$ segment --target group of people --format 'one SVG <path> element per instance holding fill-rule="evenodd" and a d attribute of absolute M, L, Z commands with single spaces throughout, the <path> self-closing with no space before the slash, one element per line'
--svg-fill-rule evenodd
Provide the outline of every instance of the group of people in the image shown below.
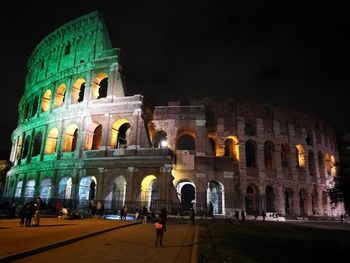
<path fill-rule="evenodd" d="M 22 207 L 19 214 L 20 216 L 20 221 L 19 226 L 23 227 L 24 226 L 28 227 L 31 226 L 39 226 L 40 224 L 40 220 L 42 212 L 42 210 L 46 208 L 46 203 L 39 197 L 34 201 L 26 202 Z"/>

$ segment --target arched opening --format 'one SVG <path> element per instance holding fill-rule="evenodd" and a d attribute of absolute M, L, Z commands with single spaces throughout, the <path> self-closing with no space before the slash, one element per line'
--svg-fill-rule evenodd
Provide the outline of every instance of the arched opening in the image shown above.
<path fill-rule="evenodd" d="M 129 121 L 125 119 L 119 119 L 118 121 L 114 122 L 112 126 L 111 143 L 111 147 L 114 148 L 126 148 L 128 144 L 128 131 L 131 126 L 130 125 Z"/>
<path fill-rule="evenodd" d="M 64 51 L 64 55 L 66 55 L 70 54 L 71 46 L 70 42 L 68 42 L 65 47 Z"/>
<path fill-rule="evenodd" d="M 42 140 L 42 134 L 41 132 L 37 132 L 34 138 L 34 143 L 32 152 L 32 156 L 36 156 L 40 154 L 41 150 Z"/>
<path fill-rule="evenodd" d="M 99 99 L 107 97 L 108 83 L 108 75 L 104 73 L 99 73 L 93 81 L 92 84 L 92 99 Z"/>
<path fill-rule="evenodd" d="M 196 149 L 196 145 L 195 140 L 193 136 L 189 134 L 183 134 L 178 137 L 176 141 L 176 150 L 190 150 L 194 151 Z"/>
<path fill-rule="evenodd" d="M 246 156 L 246 166 L 249 167 L 256 167 L 256 145 L 254 141 L 250 140 L 249 140 L 245 142 Z"/>
<path fill-rule="evenodd" d="M 35 95 L 33 104 L 32 106 L 31 117 L 34 117 L 36 115 L 38 108 L 38 103 L 39 99 L 37 95 L 36 97 Z M 29 115 L 29 110 L 28 113 Z"/>
<path fill-rule="evenodd" d="M 142 180 L 141 187 L 141 205 L 146 207 L 149 210 L 147 211 L 151 210 L 151 206 L 152 200 L 154 200 L 158 199 L 158 195 L 159 189 L 157 179 L 154 175 L 148 175 Z"/>
<path fill-rule="evenodd" d="M 102 139 L 102 125 L 100 125 L 93 122 L 89 124 L 86 130 L 86 135 L 84 149 L 87 150 L 97 150 L 101 147 Z"/>
<path fill-rule="evenodd" d="M 274 198 L 274 194 L 273 190 L 271 186 L 267 186 L 265 191 L 266 197 L 266 212 L 275 212 L 275 208 L 274 203 L 275 202 Z"/>
<path fill-rule="evenodd" d="M 26 200 L 34 197 L 35 184 L 35 180 L 28 180 L 26 184 L 24 196 Z"/>
<path fill-rule="evenodd" d="M 74 83 L 72 89 L 72 103 L 75 103 L 83 101 L 84 97 L 85 89 L 85 80 L 81 78 L 78 78 Z"/>
<path fill-rule="evenodd" d="M 71 198 L 72 182 L 72 178 L 70 177 L 65 177 L 60 180 L 59 185 L 58 197 L 61 199 L 69 199 Z"/>
<path fill-rule="evenodd" d="M 44 94 L 42 100 L 41 107 L 41 111 L 44 112 L 48 111 L 50 109 L 51 95 L 51 91 L 49 88 Z"/>
<path fill-rule="evenodd" d="M 209 140 L 212 152 L 211 151 L 211 155 L 216 156 L 217 156 L 216 146 L 216 142 L 213 138 L 209 138 Z"/>
<path fill-rule="evenodd" d="M 97 179 L 93 176 L 85 176 L 80 180 L 79 189 L 79 197 L 80 205 L 82 205 L 85 207 L 87 207 L 87 205 L 91 200 L 95 200 L 96 192 Z"/>
<path fill-rule="evenodd" d="M 57 142 L 58 136 L 58 129 L 56 128 L 52 128 L 48 134 L 47 140 L 46 143 L 45 154 L 51 154 L 55 153 L 56 149 Z"/>
<path fill-rule="evenodd" d="M 183 210 L 190 210 L 192 207 L 193 202 L 195 199 L 195 188 L 193 184 L 187 183 L 186 185 L 185 183 L 181 189 L 181 205 Z"/>
<path fill-rule="evenodd" d="M 30 141 L 31 137 L 28 135 L 26 138 L 23 148 L 23 152 L 22 159 L 26 158 L 28 156 L 29 150 Z"/>
<path fill-rule="evenodd" d="M 60 84 L 57 89 L 55 97 L 54 108 L 57 108 L 62 106 L 64 102 L 65 98 L 66 86 L 65 84 Z"/>
<path fill-rule="evenodd" d="M 300 145 L 296 145 L 296 167 L 301 168 L 303 168 L 305 165 L 305 160 L 304 151 L 303 147 L 299 144 Z"/>
<path fill-rule="evenodd" d="M 316 170 L 315 157 L 313 151 L 309 150 L 308 154 L 308 158 L 309 166 L 310 176 L 316 176 Z"/>
<path fill-rule="evenodd" d="M 293 192 L 291 188 L 287 188 L 285 191 L 285 212 L 287 216 L 293 214 Z"/>
<path fill-rule="evenodd" d="M 70 152 L 75 151 L 77 142 L 78 132 L 78 126 L 75 124 L 70 124 L 72 125 L 68 126 L 65 132 L 64 139 L 63 148 L 63 152 Z"/>
<path fill-rule="evenodd" d="M 232 156 L 234 161 L 238 162 L 239 160 L 239 142 L 236 136 L 230 136 L 226 138 L 225 143 L 225 156 Z"/>
<path fill-rule="evenodd" d="M 126 189 L 126 180 L 124 176 L 119 176 L 114 180 L 113 184 L 112 197 L 113 208 L 115 209 L 119 209 L 125 205 Z"/>
<path fill-rule="evenodd" d="M 19 197 L 17 198 L 21 197 L 23 183 L 22 179 L 21 181 L 18 181 L 16 187 L 15 192 L 15 196 L 13 197 Z"/>
<path fill-rule="evenodd" d="M 290 149 L 288 144 L 281 144 L 281 163 L 282 167 L 289 167 L 290 157 Z"/>
<path fill-rule="evenodd" d="M 153 147 L 156 148 L 166 148 L 168 144 L 167 141 L 167 133 L 164 131 L 157 131 L 155 135 L 153 141 Z"/>
<path fill-rule="evenodd" d="M 247 187 L 245 199 L 246 207 L 246 213 L 251 215 L 254 214 L 254 211 L 259 210 L 258 201 L 258 192 L 255 186 L 251 185 Z"/>
<path fill-rule="evenodd" d="M 220 182 L 216 181 L 210 181 L 208 182 L 207 191 L 207 205 L 208 207 L 210 202 L 211 202 L 213 206 L 213 213 L 216 214 L 225 214 L 225 202 L 224 204 L 225 199 L 224 194 L 224 190 L 223 186 Z"/>
<path fill-rule="evenodd" d="M 306 194 L 305 190 L 301 189 L 299 192 L 299 199 L 300 211 L 300 215 L 303 217 L 307 215 L 306 212 L 307 211 L 306 206 Z"/>
<path fill-rule="evenodd" d="M 274 162 L 273 164 L 274 158 L 274 146 L 273 142 L 269 141 L 266 141 L 264 144 L 264 159 L 265 169 L 270 170 L 272 170 L 274 167 Z"/>
<path fill-rule="evenodd" d="M 318 152 L 318 157 L 319 173 L 321 178 L 324 178 L 325 176 L 325 171 L 324 160 L 323 155 L 321 151 Z"/>
<path fill-rule="evenodd" d="M 45 201 L 47 201 L 49 197 L 50 199 L 51 187 L 51 179 L 47 178 L 46 178 L 42 180 L 40 184 L 40 197 Z"/>

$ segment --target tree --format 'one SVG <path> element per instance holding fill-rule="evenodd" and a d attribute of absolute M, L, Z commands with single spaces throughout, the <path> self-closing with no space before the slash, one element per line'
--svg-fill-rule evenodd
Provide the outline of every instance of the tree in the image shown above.
<path fill-rule="evenodd" d="M 345 208 L 346 211 L 350 211 L 350 131 L 347 131 L 344 136 L 342 136 L 340 145 L 339 146 L 339 162 L 336 164 L 337 168 L 337 175 L 334 179 L 334 187 L 329 189 L 328 192 L 332 204 L 336 205 L 341 202 L 344 202 Z"/>

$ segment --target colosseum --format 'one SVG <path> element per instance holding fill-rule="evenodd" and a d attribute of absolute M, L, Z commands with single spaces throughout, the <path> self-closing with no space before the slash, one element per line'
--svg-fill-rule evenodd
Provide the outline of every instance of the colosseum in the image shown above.
<path fill-rule="evenodd" d="M 171 213 L 179 213 L 195 206 L 198 215 L 206 215 L 210 201 L 215 215 L 231 215 L 236 210 L 244 210 L 248 214 L 258 211 L 277 212 L 284 216 L 337 216 L 345 211 L 342 205 L 335 207 L 330 204 L 327 189 L 332 186 L 338 156 L 334 131 L 328 125 L 305 114 L 270 105 L 245 100 L 201 98 L 192 100 L 187 106 L 178 101 L 171 101 L 165 106 L 156 106 L 143 95 L 128 95 L 124 90 L 119 61 L 120 50 L 112 47 L 103 18 L 97 11 L 78 18 L 60 27 L 41 41 L 32 52 L 27 64 L 28 70 L 25 82 L 25 91 L 20 101 L 18 125 L 12 135 L 12 147 L 10 159 L 13 165 L 6 178 L 4 197 L 22 202 L 39 196 L 52 206 L 59 199 L 67 206 L 74 209 L 84 209 L 90 202 L 102 201 L 107 210 L 114 211 L 123 206 L 133 209 L 144 207 L 156 212 L 165 205 Z"/>

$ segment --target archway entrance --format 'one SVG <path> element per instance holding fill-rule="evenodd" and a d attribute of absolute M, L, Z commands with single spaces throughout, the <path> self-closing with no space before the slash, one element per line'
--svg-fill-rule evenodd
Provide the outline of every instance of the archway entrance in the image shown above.
<path fill-rule="evenodd" d="M 95 196 L 96 190 L 97 181 L 95 177 L 93 176 L 86 176 L 81 179 L 79 186 L 79 205 L 81 206 L 85 206 L 87 207 L 89 201 L 91 200 L 95 200 Z"/>
<path fill-rule="evenodd" d="M 248 186 L 247 188 L 245 200 L 246 202 L 246 213 L 249 214 L 254 214 L 254 211 L 259 209 L 258 208 L 257 192 L 254 186 Z"/>
<path fill-rule="evenodd" d="M 293 193 L 292 189 L 289 188 L 285 190 L 285 214 L 288 215 L 292 215 L 293 213 L 293 208 L 292 203 L 293 197 Z"/>
<path fill-rule="evenodd" d="M 224 200 L 224 190 L 222 184 L 216 181 L 211 181 L 208 183 L 207 192 L 207 206 L 209 206 L 209 202 L 211 202 L 213 206 L 213 213 L 216 214 L 225 214 L 224 207 L 225 207 Z"/>
<path fill-rule="evenodd" d="M 119 176 L 114 180 L 113 184 L 112 203 L 113 203 L 112 208 L 113 209 L 119 209 L 125 205 L 126 187 L 126 180 L 124 176 Z"/>
<path fill-rule="evenodd" d="M 153 175 L 148 175 L 142 180 L 141 187 L 141 194 L 140 198 L 141 202 L 141 205 L 146 207 L 148 211 L 151 210 L 152 201 L 158 199 L 158 195 L 159 189 L 157 178 Z"/>

